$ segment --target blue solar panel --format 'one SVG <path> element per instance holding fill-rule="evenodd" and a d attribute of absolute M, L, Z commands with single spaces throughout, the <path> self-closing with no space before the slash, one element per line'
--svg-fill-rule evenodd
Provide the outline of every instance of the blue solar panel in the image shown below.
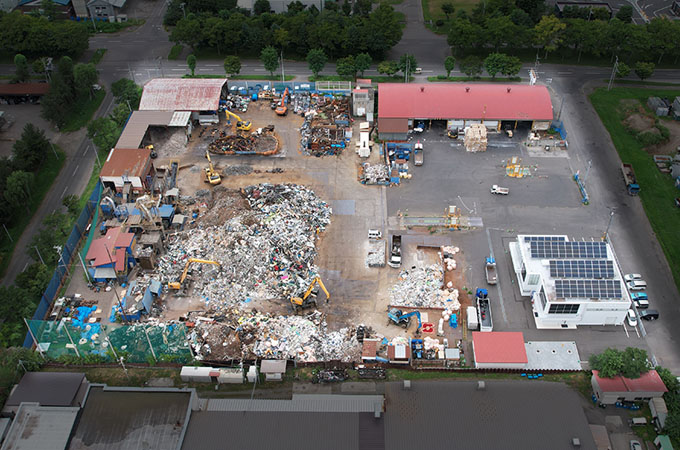
<path fill-rule="evenodd" d="M 559 279 L 555 281 L 556 298 L 586 298 L 613 299 L 622 297 L 621 282 L 617 280 L 563 280 Z"/>
<path fill-rule="evenodd" d="M 553 278 L 567 278 L 600 279 L 613 279 L 614 275 L 613 262 L 609 260 L 549 260 L 550 270 L 550 276 Z"/>
<path fill-rule="evenodd" d="M 544 258 L 567 259 L 578 258 L 601 259 L 608 259 L 607 250 L 605 242 L 587 242 L 547 241 L 530 241 L 531 258 Z"/>

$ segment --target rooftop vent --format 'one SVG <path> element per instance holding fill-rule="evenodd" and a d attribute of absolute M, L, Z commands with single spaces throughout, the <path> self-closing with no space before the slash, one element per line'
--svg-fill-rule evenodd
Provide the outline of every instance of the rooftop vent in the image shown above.
<path fill-rule="evenodd" d="M 424 86 L 421 86 L 420 89 L 421 92 L 424 92 L 425 88 Z"/>
<path fill-rule="evenodd" d="M 469 92 L 471 90 L 469 89 L 471 88 L 467 87 L 465 88 L 466 92 Z"/>
<path fill-rule="evenodd" d="M 507 87 L 507 92 L 510 93 L 511 92 L 511 88 L 509 87 Z"/>

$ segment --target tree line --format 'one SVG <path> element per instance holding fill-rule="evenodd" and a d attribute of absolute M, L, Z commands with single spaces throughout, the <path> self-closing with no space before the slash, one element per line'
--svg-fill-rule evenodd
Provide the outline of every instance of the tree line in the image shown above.
<path fill-rule="evenodd" d="M 58 62 L 56 71 L 52 74 L 50 88 L 48 92 L 41 101 L 43 116 L 60 127 L 64 125 L 69 116 L 82 106 L 83 101 L 91 99 L 94 94 L 94 87 L 98 78 L 98 73 L 93 63 L 79 63 L 74 65 L 73 60 L 67 56 L 62 56 Z M 17 64 L 17 78 L 19 73 L 24 71 Z"/>
<path fill-rule="evenodd" d="M 531 0 L 487 0 L 485 8 L 481 3 L 470 13 L 463 11 L 454 12 L 447 6 L 448 15 L 454 14 L 448 22 L 448 43 L 455 54 L 472 53 L 491 50 L 497 52 L 504 49 L 541 49 L 543 58 L 556 51 L 575 56 L 580 60 L 583 54 L 613 59 L 617 56 L 629 62 L 642 61 L 661 63 L 666 57 L 672 57 L 676 62 L 680 56 L 680 22 L 659 18 L 652 19 L 649 23 L 640 25 L 632 23 L 632 9 L 624 6 L 611 20 L 607 10 L 580 8 L 571 8 L 563 12 L 563 18 L 545 14 L 546 10 L 542 2 Z"/>
<path fill-rule="evenodd" d="M 65 55 L 77 56 L 88 48 L 89 33 L 85 25 L 72 21 L 52 21 L 44 16 L 36 16 L 15 11 L 10 13 L 0 12 L 0 48 L 11 54 L 19 53 L 31 58 L 46 56 L 51 57 Z"/>
<path fill-rule="evenodd" d="M 329 58 L 334 59 L 366 52 L 376 58 L 381 58 L 401 39 L 402 29 L 398 16 L 389 4 L 381 4 L 373 10 L 370 0 L 358 0 L 353 8 L 347 0 L 342 4 L 327 1 L 322 11 L 313 5 L 308 8 L 297 0 L 289 4 L 287 12 L 280 14 L 270 13 L 268 0 L 257 0 L 253 13 L 233 7 L 228 10 L 229 2 L 215 2 L 221 10 L 205 7 L 207 2 L 195 0 L 173 0 L 166 16 L 166 24 L 175 26 L 170 35 L 171 41 L 188 45 L 193 49 L 212 48 L 221 53 L 258 55 L 265 47 L 273 47 L 280 53 L 304 57 L 312 49 L 321 49 Z M 178 18 L 176 12 L 177 4 L 185 4 L 186 19 L 181 10 Z"/>

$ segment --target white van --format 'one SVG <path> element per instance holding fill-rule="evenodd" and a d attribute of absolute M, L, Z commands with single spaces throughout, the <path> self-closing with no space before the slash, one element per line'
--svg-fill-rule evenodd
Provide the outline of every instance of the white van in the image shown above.
<path fill-rule="evenodd" d="M 647 284 L 645 281 L 641 280 L 633 280 L 627 282 L 628 289 L 632 291 L 637 291 L 646 290 L 647 288 Z"/>

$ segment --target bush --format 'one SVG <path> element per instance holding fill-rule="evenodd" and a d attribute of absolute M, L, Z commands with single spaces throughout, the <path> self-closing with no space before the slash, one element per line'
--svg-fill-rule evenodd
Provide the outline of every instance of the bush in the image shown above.
<path fill-rule="evenodd" d="M 170 52 L 168 56 L 168 60 L 177 60 L 183 49 L 183 47 L 181 44 L 177 44 L 172 47 Z"/>
<path fill-rule="evenodd" d="M 446 80 L 447 78 L 447 76 L 445 75 L 437 75 L 437 79 L 442 80 Z"/>
<path fill-rule="evenodd" d="M 443 19 L 438 19 L 435 21 L 435 25 L 438 27 L 440 27 L 444 26 L 445 22 Z"/>
<path fill-rule="evenodd" d="M 646 147 L 658 144 L 665 141 L 664 137 L 660 134 L 655 133 L 653 132 L 648 131 L 636 134 L 636 139 L 644 146 Z"/>
<path fill-rule="evenodd" d="M 670 132 L 668 128 L 663 125 L 657 122 L 656 127 L 660 132 L 664 142 L 670 139 Z"/>

